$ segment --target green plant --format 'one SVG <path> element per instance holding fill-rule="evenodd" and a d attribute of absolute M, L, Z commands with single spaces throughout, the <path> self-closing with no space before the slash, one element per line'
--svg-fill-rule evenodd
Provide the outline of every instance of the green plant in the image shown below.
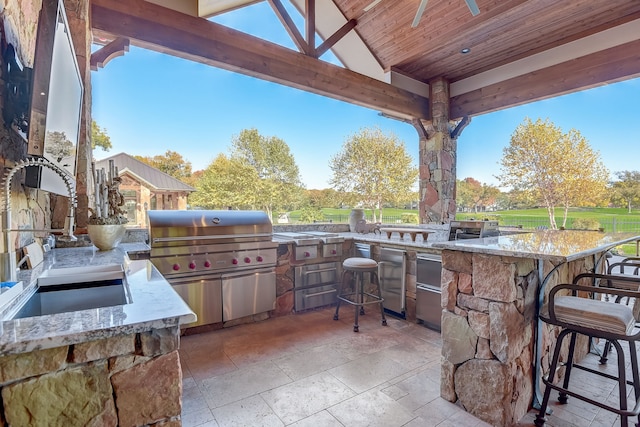
<path fill-rule="evenodd" d="M 402 213 L 401 215 L 401 219 L 402 223 L 406 223 L 417 224 L 419 223 L 419 219 L 418 214 L 412 213 Z"/>
<path fill-rule="evenodd" d="M 598 230 L 600 227 L 600 222 L 593 218 L 578 218 L 572 221 L 572 228 L 576 229 L 591 230 Z"/>

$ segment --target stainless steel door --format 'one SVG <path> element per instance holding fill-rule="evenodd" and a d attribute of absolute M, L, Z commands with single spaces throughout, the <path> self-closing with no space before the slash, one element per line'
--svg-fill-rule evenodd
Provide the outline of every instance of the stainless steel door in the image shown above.
<path fill-rule="evenodd" d="M 256 270 L 249 272 L 222 275 L 221 279 L 222 283 L 222 288 L 223 312 L 222 321 L 227 321 L 275 309 L 276 293 L 276 277 L 275 268 L 268 268 Z"/>
<path fill-rule="evenodd" d="M 440 289 L 430 286 L 418 285 L 416 295 L 416 317 L 424 322 L 425 325 L 433 329 L 440 331 L 441 329 L 441 317 L 442 313 L 441 300 L 441 294 Z"/>
<path fill-rule="evenodd" d="M 295 311 L 298 312 L 309 309 L 334 304 L 336 301 L 337 292 L 336 285 L 328 285 L 326 286 L 317 286 L 310 288 L 298 290 L 295 290 Z"/>
<path fill-rule="evenodd" d="M 382 296 L 384 300 L 383 304 L 384 308 L 400 314 L 404 313 L 405 307 L 405 252 L 401 250 L 386 248 L 381 248 L 380 262 L 378 264 L 378 272 L 381 288 Z"/>
<path fill-rule="evenodd" d="M 174 289 L 194 312 L 197 316 L 197 321 L 185 326 L 190 327 L 222 322 L 222 290 L 220 278 L 202 277 L 190 277 L 192 278 L 174 279 L 169 280 Z"/>

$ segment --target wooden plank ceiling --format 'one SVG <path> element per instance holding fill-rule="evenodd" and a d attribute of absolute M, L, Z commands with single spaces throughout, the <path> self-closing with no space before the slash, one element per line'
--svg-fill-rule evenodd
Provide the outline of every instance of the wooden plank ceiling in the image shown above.
<path fill-rule="evenodd" d="M 95 37 L 106 39 L 129 38 L 131 43 L 262 78 L 376 109 L 388 114 L 407 119 L 429 119 L 427 92 L 410 88 L 423 86 L 436 78 L 446 78 L 451 84 L 451 118 L 457 118 L 481 114 L 600 85 L 640 76 L 640 1 L 636 0 L 475 0 L 481 12 L 473 17 L 464 0 L 430 0 L 416 28 L 412 26 L 420 0 L 381 0 L 371 7 L 373 0 L 292 0 L 301 11 L 315 4 L 313 11 L 307 14 L 314 22 L 306 28 L 313 28 L 326 39 L 350 22 L 349 37 L 358 36 L 357 44 L 331 40 L 332 49 L 347 65 L 349 55 L 357 55 L 361 45 L 385 74 L 402 76 L 402 80 L 415 83 L 396 87 L 393 78 L 383 81 L 373 72 L 336 67 L 310 55 L 290 50 L 213 23 L 202 17 L 255 2 L 251 0 L 216 1 L 210 0 L 150 0 L 177 10 L 171 10 L 143 0 L 92 0 L 92 23 Z M 296 41 L 299 46 L 308 35 L 303 31 Z M 277 11 L 280 1 L 269 0 Z M 188 12 L 185 3 L 194 6 Z M 470 53 L 461 53 L 467 47 Z"/>

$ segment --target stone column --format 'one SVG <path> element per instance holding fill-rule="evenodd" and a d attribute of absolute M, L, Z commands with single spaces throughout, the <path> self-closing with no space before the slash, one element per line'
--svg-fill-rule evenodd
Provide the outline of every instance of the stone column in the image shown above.
<path fill-rule="evenodd" d="M 420 136 L 419 149 L 420 223 L 434 222 L 439 223 L 447 223 L 455 218 L 456 206 L 455 201 L 456 163 L 456 139 L 451 137 L 449 115 L 449 85 L 447 80 L 441 78 L 430 81 L 430 121 L 415 121 L 414 124 Z"/>

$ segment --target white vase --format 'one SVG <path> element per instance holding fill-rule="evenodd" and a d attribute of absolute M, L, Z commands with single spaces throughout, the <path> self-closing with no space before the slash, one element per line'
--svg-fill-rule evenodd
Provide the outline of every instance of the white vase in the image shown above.
<path fill-rule="evenodd" d="M 352 210 L 349 217 L 349 223 L 350 231 L 352 232 L 356 232 L 356 225 L 360 220 L 364 220 L 365 216 L 364 209 L 352 209 Z"/>
<path fill-rule="evenodd" d="M 106 251 L 113 249 L 119 244 L 123 237 L 126 230 L 124 224 L 108 224 L 104 225 L 94 224 L 89 224 L 87 227 L 88 234 L 92 242 L 99 250 Z"/>

